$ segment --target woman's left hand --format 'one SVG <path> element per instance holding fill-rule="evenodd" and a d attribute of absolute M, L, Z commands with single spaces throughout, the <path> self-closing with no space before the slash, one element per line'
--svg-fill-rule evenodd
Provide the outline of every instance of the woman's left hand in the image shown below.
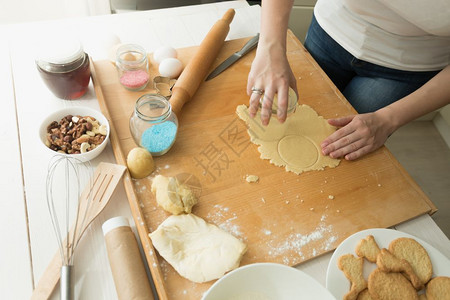
<path fill-rule="evenodd" d="M 382 146 L 393 131 L 393 128 L 388 120 L 384 119 L 381 115 L 376 113 L 369 113 L 328 120 L 329 124 L 340 128 L 328 137 L 321 143 L 322 153 L 333 158 L 338 158 L 342 157 L 348 160 L 354 160 L 374 151 Z"/>

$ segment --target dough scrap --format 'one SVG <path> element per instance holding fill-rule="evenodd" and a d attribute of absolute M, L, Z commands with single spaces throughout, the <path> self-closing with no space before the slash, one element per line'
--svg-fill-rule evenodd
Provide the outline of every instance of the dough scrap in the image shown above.
<path fill-rule="evenodd" d="M 173 215 L 169 217 L 153 232 L 149 234 L 153 244 L 163 258 L 182 276 L 194 282 L 201 283 L 216 279 L 221 277 L 227 272 L 238 267 L 241 259 L 247 249 L 247 245 L 235 237 L 214 225 L 206 223 L 203 219 L 192 214 L 184 214 L 180 215 Z"/>
<path fill-rule="evenodd" d="M 153 180 L 151 188 L 151 191 L 155 194 L 156 198 L 157 204 L 161 207 L 166 211 L 176 215 L 183 213 L 191 213 L 193 205 L 197 204 L 198 200 L 194 193 L 185 185 L 178 182 L 177 178 L 173 177 L 166 177 L 162 175 L 157 175 Z"/>
<path fill-rule="evenodd" d="M 140 147 L 136 147 L 136 148 L 131 149 L 127 156 L 127 166 L 129 170 L 132 177 L 136 179 L 140 179 L 145 177 L 151 174 L 155 169 L 155 165 L 151 153 L 145 149 Z"/>
<path fill-rule="evenodd" d="M 323 117 L 318 115 L 310 106 L 297 104 L 296 110 L 282 123 L 272 120 L 268 126 L 263 126 L 258 116 L 251 120 L 248 112 L 248 108 L 244 105 L 239 105 L 236 110 L 239 118 L 246 122 L 251 141 L 255 144 L 259 145 L 258 150 L 261 154 L 260 159 L 269 159 L 271 163 L 277 166 L 284 166 L 286 170 L 299 174 L 306 171 L 317 170 L 322 170 L 326 167 L 335 167 L 340 164 L 340 159 L 335 159 L 325 156 L 321 152 L 320 143 L 336 130 Z"/>
<path fill-rule="evenodd" d="M 247 175 L 246 177 L 246 181 L 249 183 L 255 183 L 259 181 L 259 176 L 255 175 Z"/>

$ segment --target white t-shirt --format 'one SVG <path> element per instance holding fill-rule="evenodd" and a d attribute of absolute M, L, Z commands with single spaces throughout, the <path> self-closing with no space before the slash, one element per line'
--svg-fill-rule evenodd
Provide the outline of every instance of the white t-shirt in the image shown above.
<path fill-rule="evenodd" d="M 345 49 L 357 58 L 386 67 L 402 70 L 413 71 L 426 71 L 439 70 L 450 64 L 450 0 L 318 0 L 314 10 L 317 21 L 324 30 Z"/>

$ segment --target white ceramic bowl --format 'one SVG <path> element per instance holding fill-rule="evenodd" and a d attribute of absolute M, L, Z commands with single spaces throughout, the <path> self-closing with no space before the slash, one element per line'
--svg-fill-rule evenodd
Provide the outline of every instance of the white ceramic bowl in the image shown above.
<path fill-rule="evenodd" d="M 42 120 L 39 130 L 39 136 L 43 146 L 47 149 L 48 153 L 55 155 L 56 154 L 75 158 L 82 162 L 85 162 L 91 160 L 99 155 L 103 151 L 107 144 L 109 139 L 110 133 L 110 129 L 109 122 L 103 114 L 97 110 L 87 107 L 78 107 L 74 106 L 61 109 L 54 112 L 49 115 Z M 58 122 L 67 115 L 91 116 L 99 121 L 100 125 L 106 124 L 107 130 L 107 134 L 105 140 L 93 150 L 84 153 L 78 154 L 67 154 L 59 153 L 47 147 L 45 143 L 47 134 L 47 128 L 50 123 L 54 121 Z"/>
<path fill-rule="evenodd" d="M 332 294 L 324 287 L 314 279 L 300 270 L 285 265 L 273 263 L 256 263 L 241 267 L 230 272 L 214 283 L 210 288 L 203 296 L 202 300 L 229 300 L 233 299 L 238 300 L 250 299 L 267 300 L 317 299 L 326 300 L 335 300 Z"/>

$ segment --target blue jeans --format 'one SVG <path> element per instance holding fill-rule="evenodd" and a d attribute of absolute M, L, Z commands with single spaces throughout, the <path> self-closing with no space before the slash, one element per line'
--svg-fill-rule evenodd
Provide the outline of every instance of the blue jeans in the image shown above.
<path fill-rule="evenodd" d="M 414 72 L 398 70 L 384 67 L 358 59 L 352 55 L 342 47 L 334 40 L 322 29 L 313 15 L 311 24 L 308 31 L 305 43 L 305 47 L 337 87 L 356 110 L 359 113 L 373 112 L 396 101 L 413 92 L 424 84 L 440 71 L 420 72 Z"/>

